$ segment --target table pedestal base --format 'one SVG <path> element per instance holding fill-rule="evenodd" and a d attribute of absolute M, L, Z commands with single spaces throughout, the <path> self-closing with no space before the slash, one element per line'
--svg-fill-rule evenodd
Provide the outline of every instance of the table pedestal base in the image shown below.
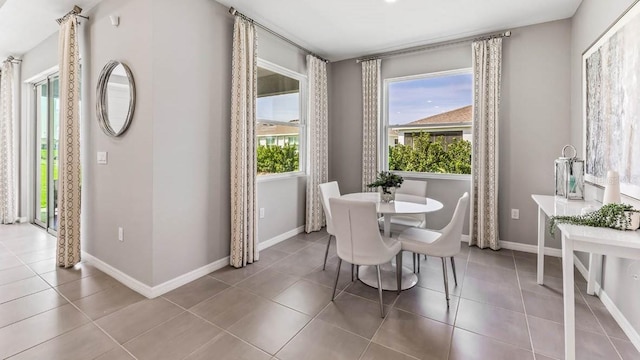
<path fill-rule="evenodd" d="M 393 291 L 397 291 L 396 265 L 392 263 L 388 263 L 380 265 L 381 281 L 383 290 Z M 378 288 L 376 268 L 375 266 L 360 266 L 358 277 L 363 283 L 374 288 Z M 417 276 L 413 273 L 411 269 L 403 266 L 402 271 L 402 276 L 401 287 L 403 291 L 411 288 L 417 284 L 418 280 Z"/>

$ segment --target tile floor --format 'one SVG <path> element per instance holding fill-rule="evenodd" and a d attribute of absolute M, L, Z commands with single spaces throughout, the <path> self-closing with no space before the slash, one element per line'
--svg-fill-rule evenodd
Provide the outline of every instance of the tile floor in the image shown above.
<path fill-rule="evenodd" d="M 259 262 L 243 269 L 225 268 L 196 280 L 156 299 L 146 299 L 85 262 L 71 270 L 56 269 L 54 261 L 55 240 L 32 225 L 0 226 L 0 359 L 231 359 L 365 359 L 369 360 L 424 359 L 561 359 L 563 354 L 561 262 L 556 258 L 547 258 L 545 287 L 535 283 L 535 255 L 507 250 L 495 251 L 464 247 L 457 257 L 458 285 L 452 288 L 451 309 L 446 309 L 439 258 L 423 259 L 418 286 L 399 295 L 384 293 L 386 319 L 380 319 L 376 290 L 350 279 L 350 266 L 343 263 L 339 285 L 340 292 L 335 302 L 330 301 L 337 262 L 333 248 L 326 272 L 321 269 L 327 233 L 299 235 L 261 252 Z M 586 283 L 577 274 L 576 293 L 577 350 L 579 359 L 640 359 L 639 354 L 597 298 L 585 295 Z M 409 254 L 404 264 L 411 264 Z"/>

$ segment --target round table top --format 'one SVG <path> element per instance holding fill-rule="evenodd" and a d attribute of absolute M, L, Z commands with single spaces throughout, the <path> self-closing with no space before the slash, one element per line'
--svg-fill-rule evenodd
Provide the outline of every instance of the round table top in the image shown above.
<path fill-rule="evenodd" d="M 341 198 L 355 200 L 376 202 L 377 213 L 388 214 L 417 214 L 433 212 L 441 210 L 443 208 L 443 204 L 437 200 L 430 198 L 426 198 L 427 200 L 426 204 L 422 204 L 402 201 L 395 201 L 388 203 L 384 203 L 380 201 L 380 194 L 376 192 L 365 192 L 361 193 L 354 193 L 342 195 Z"/>

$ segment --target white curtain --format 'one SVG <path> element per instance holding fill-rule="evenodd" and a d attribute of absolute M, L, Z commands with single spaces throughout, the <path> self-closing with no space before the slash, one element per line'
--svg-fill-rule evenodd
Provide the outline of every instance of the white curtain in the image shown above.
<path fill-rule="evenodd" d="M 362 191 L 372 191 L 367 186 L 367 184 L 374 182 L 377 176 L 378 170 L 378 128 L 380 112 L 380 107 L 381 59 L 376 59 L 362 62 L 362 82 L 363 104 L 363 130 L 362 169 Z"/>
<path fill-rule="evenodd" d="M 255 131 L 257 87 L 257 38 L 254 24 L 236 15 L 234 25 L 232 59 L 231 136 L 231 236 L 230 264 L 237 268 L 243 267 L 258 260 L 258 244 L 256 222 L 256 135 Z"/>
<path fill-rule="evenodd" d="M 78 23 L 75 15 L 70 15 L 61 22 L 59 37 L 60 119 L 58 156 L 59 162 L 58 201 L 58 241 L 57 264 L 63 267 L 71 267 L 81 261 L 80 242 L 81 184 L 80 151 L 79 100 L 79 84 L 80 71 L 78 41 Z"/>
<path fill-rule="evenodd" d="M 14 72 L 12 61 L 7 60 L 3 62 L 0 71 L 0 224 L 13 224 L 17 219 L 18 206 L 17 195 L 17 175 L 15 159 L 14 128 L 13 78 Z"/>
<path fill-rule="evenodd" d="M 472 171 L 470 237 L 470 245 L 476 245 L 481 248 L 499 249 L 498 216 L 498 154 L 499 106 L 500 102 L 502 38 L 488 39 L 472 43 L 473 53 L 474 93 L 473 120 Z"/>
<path fill-rule="evenodd" d="M 328 110 L 327 67 L 325 62 L 314 56 L 308 54 L 307 63 L 309 86 L 309 117 L 308 122 L 309 134 L 309 174 L 307 178 L 306 201 L 306 222 L 305 229 L 307 233 L 320 230 L 324 223 L 324 215 L 318 185 L 327 182 L 328 176 Z"/>

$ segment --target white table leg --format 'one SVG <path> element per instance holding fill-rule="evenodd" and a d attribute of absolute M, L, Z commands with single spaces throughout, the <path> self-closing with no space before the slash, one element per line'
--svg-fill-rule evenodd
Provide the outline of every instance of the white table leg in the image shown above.
<path fill-rule="evenodd" d="M 565 360 L 575 360 L 575 311 L 574 276 L 573 245 L 573 241 L 566 238 L 564 234 L 562 236 L 562 247 L 563 281 L 564 322 Z"/>
<path fill-rule="evenodd" d="M 390 231 L 391 221 L 391 214 L 384 214 L 384 236 L 386 237 L 390 237 L 391 235 Z"/>
<path fill-rule="evenodd" d="M 595 291 L 596 275 L 601 271 L 602 265 L 602 255 L 598 254 L 590 253 L 589 258 L 589 266 L 587 290 L 587 294 L 594 295 Z"/>
<path fill-rule="evenodd" d="M 545 214 L 539 205 L 538 212 L 538 246 L 537 269 L 537 284 L 542 285 L 544 276 L 544 259 L 545 237 Z"/>

